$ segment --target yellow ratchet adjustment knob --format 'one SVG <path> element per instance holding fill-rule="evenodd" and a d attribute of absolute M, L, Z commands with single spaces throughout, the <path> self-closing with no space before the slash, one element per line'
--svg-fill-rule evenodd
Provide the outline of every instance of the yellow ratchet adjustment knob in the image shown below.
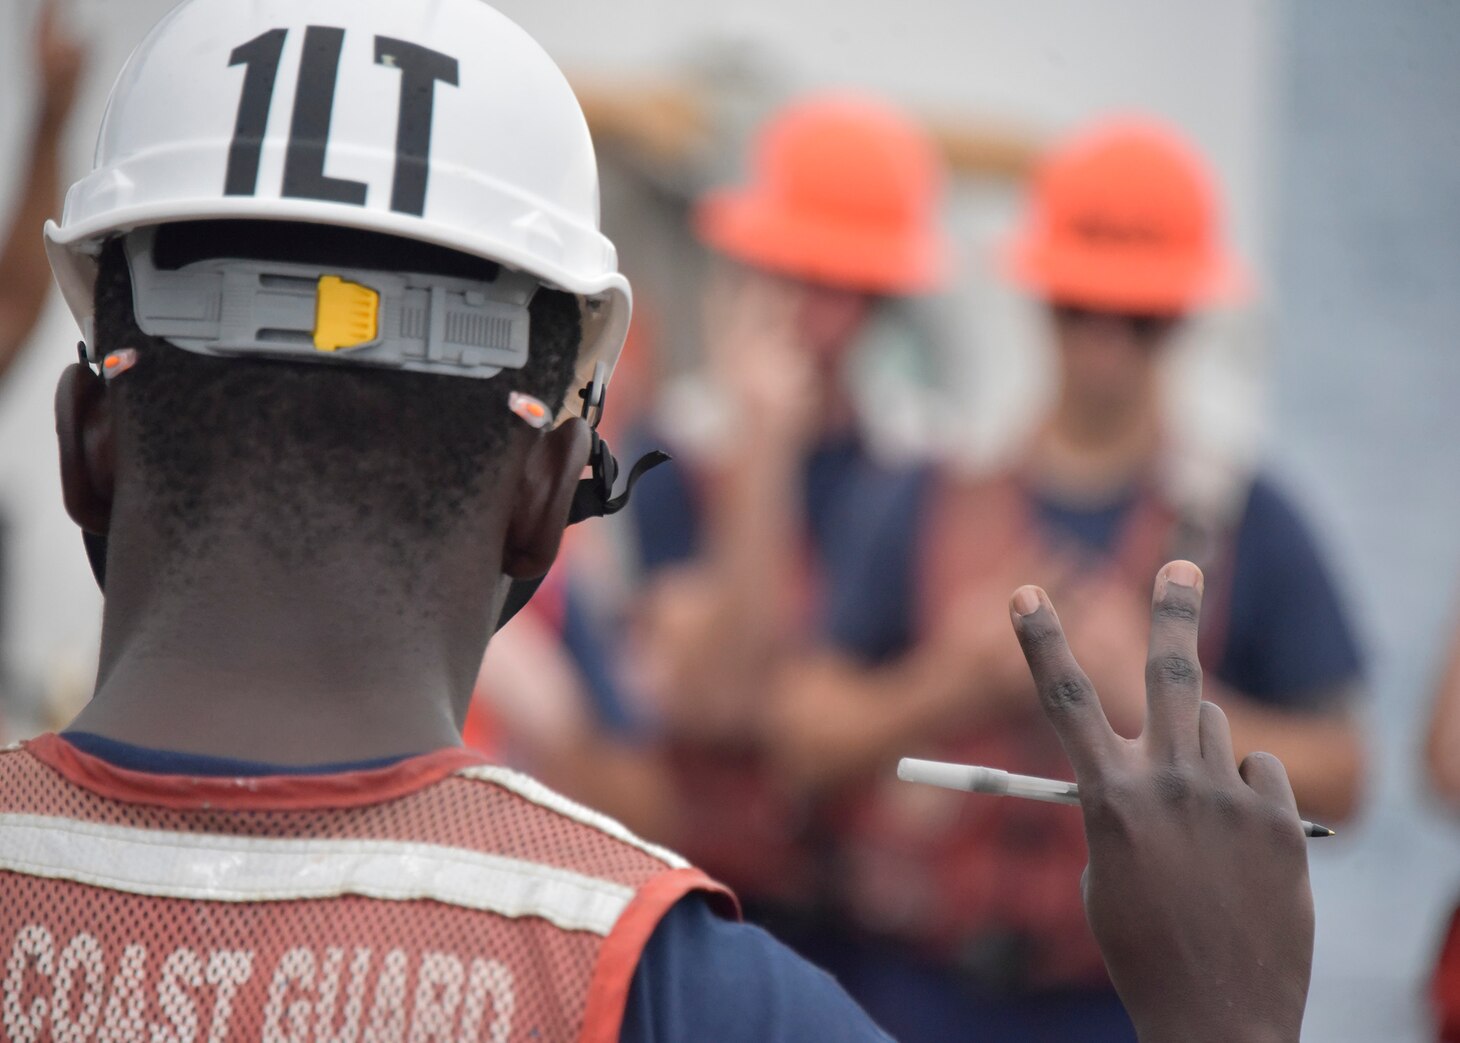
<path fill-rule="evenodd" d="M 378 338 L 380 293 L 361 284 L 343 279 L 337 276 L 328 275 L 320 278 L 317 288 L 317 305 L 314 344 L 318 351 L 330 352 L 367 344 Z"/>

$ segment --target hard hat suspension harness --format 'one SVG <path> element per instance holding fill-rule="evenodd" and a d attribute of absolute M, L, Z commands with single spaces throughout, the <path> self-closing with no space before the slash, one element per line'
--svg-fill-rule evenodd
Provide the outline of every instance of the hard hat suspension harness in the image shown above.
<path fill-rule="evenodd" d="M 143 229 L 126 237 L 125 250 L 132 277 L 134 313 L 140 331 L 191 352 L 219 356 L 262 356 L 309 362 L 343 362 L 454 376 L 488 379 L 504 369 L 520 369 L 528 360 L 529 306 L 539 284 L 532 276 L 501 267 L 492 281 L 445 276 L 333 267 L 323 274 L 318 266 L 271 260 L 207 259 L 172 269 L 159 269 L 154 260 L 156 229 Z"/>

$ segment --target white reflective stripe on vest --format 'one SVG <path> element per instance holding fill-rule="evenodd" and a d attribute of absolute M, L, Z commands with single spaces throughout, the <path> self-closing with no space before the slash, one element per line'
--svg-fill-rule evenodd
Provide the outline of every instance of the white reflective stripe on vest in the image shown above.
<path fill-rule="evenodd" d="M 616 820 L 604 814 L 563 796 L 529 775 L 497 765 L 479 765 L 462 769 L 456 773 L 460 777 L 493 783 L 541 807 L 553 811 L 578 823 L 593 828 L 658 859 L 671 868 L 689 868 L 690 863 L 671 850 L 641 839 Z"/>
<path fill-rule="evenodd" d="M 566 870 L 519 859 L 437 845 L 383 840 L 292 840 L 156 831 L 43 816 L 0 814 L 0 870 L 75 882 L 134 894 L 205 901 L 238 902 L 321 899 L 352 895 L 391 901 L 431 900 L 509 917 L 540 917 L 563 929 L 608 934 L 635 893 L 629 887 Z"/>

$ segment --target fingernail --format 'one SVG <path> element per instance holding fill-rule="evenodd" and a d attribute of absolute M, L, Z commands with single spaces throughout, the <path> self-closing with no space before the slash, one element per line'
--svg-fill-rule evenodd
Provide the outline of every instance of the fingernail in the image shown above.
<path fill-rule="evenodd" d="M 1040 604 L 1036 588 L 1031 586 L 1024 586 L 1015 591 L 1012 600 L 1013 606 L 1017 614 L 1021 616 L 1030 615 L 1038 609 Z"/>
<path fill-rule="evenodd" d="M 1186 561 L 1175 561 L 1167 567 L 1166 577 L 1168 582 L 1185 587 L 1194 588 L 1200 583 L 1201 577 L 1200 571 L 1193 563 Z"/>

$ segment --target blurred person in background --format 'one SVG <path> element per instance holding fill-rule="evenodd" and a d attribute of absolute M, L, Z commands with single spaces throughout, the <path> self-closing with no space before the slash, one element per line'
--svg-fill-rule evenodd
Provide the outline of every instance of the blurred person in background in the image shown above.
<path fill-rule="evenodd" d="M 59 157 L 62 135 L 76 96 L 84 57 L 82 49 L 60 28 L 56 2 L 48 2 L 39 10 L 34 39 L 34 59 L 37 100 L 29 131 L 29 148 L 17 170 L 19 186 L 9 218 L 8 232 L 0 248 L 0 384 L 4 381 L 33 332 L 53 284 L 41 234 L 44 221 L 59 214 Z M 27 729 L 17 704 L 24 701 L 15 691 L 15 682 L 7 663 L 0 661 L 0 741 L 11 731 Z M 4 599 L 7 547 L 5 518 L 0 517 L 0 602 Z M 19 8 L 6 16 L 12 24 L 22 20 Z M 0 636 L 5 632 L 0 618 Z"/>
<path fill-rule="evenodd" d="M 708 193 L 697 205 L 694 228 L 718 258 L 704 306 L 708 389 L 699 420 L 726 436 L 703 439 L 714 451 L 699 452 L 666 439 L 680 459 L 645 478 L 632 509 L 639 560 L 647 577 L 627 648 L 631 677 L 655 712 L 662 766 L 677 809 L 667 826 L 668 838 L 739 890 L 752 914 L 798 942 L 817 915 L 823 852 L 804 807 L 768 772 L 763 752 L 781 666 L 825 639 L 827 620 L 860 605 L 879 627 L 896 631 L 906 623 L 895 608 L 904 596 L 867 581 L 853 548 L 868 548 L 896 579 L 928 472 L 920 464 L 887 464 L 874 457 L 850 391 L 851 355 L 866 344 L 874 314 L 889 301 L 935 290 L 943 283 L 949 254 L 937 220 L 945 175 L 940 157 L 922 129 L 881 101 L 850 94 L 821 94 L 797 100 L 774 114 L 757 133 L 748 183 Z"/>
<path fill-rule="evenodd" d="M 1425 757 L 1430 789 L 1453 810 L 1460 809 L 1460 630 L 1456 630 L 1446 654 L 1446 662 L 1434 698 L 1432 715 L 1427 731 Z M 1447 1043 L 1460 1042 L 1460 908 L 1453 913 L 1443 938 L 1431 981 L 1431 1000 L 1437 1027 L 1437 1039 Z"/>
<path fill-rule="evenodd" d="M 1058 366 L 1054 403 L 1012 465 L 992 475 L 948 478 L 932 494 L 904 590 L 917 642 L 889 662 L 885 642 L 854 613 L 831 620 L 839 650 L 795 665 L 783 687 L 775 739 L 783 776 L 821 794 L 874 769 L 881 779 L 835 810 L 840 899 L 867 938 L 838 946 L 829 967 L 894 1035 L 913 1038 L 1129 1040 L 1134 1033 L 1102 970 L 1078 895 L 1086 855 L 1079 817 L 1046 805 L 982 799 L 896 783 L 890 769 L 900 754 L 918 754 L 1038 775 L 1063 774 L 1054 732 L 1029 711 L 1029 689 L 1015 644 L 995 626 L 998 595 L 1014 576 L 1034 576 L 1060 598 L 1067 632 L 1118 731 L 1131 737 L 1140 731 L 1148 622 L 1142 591 L 1160 562 L 1176 555 L 1200 562 L 1209 578 L 1201 650 L 1210 697 L 1229 716 L 1238 756 L 1261 747 L 1285 760 L 1301 806 L 1315 816 L 1340 821 L 1353 811 L 1362 779 L 1362 744 L 1352 712 L 1361 688 L 1360 652 L 1313 536 L 1271 478 L 1182 445 L 1168 427 L 1160 381 L 1163 363 L 1188 314 L 1239 294 L 1245 280 L 1221 239 L 1217 193 L 1203 161 L 1171 130 L 1140 118 L 1095 124 L 1058 145 L 1041 168 L 1023 225 L 1006 256 L 1008 275 L 1046 303 Z M 872 548 L 855 555 L 868 569 L 860 601 L 875 600 L 889 564 Z"/>

